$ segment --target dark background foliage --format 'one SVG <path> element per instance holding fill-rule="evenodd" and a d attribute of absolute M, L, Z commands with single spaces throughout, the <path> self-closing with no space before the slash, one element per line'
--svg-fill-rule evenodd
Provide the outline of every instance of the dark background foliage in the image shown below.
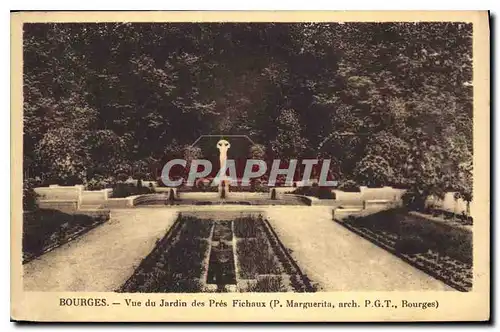
<path fill-rule="evenodd" d="M 410 187 L 422 194 L 455 190 L 470 198 L 472 194 L 472 25 L 463 23 L 317 23 L 295 24 L 254 23 L 154 24 L 105 23 L 101 24 L 24 24 L 24 176 L 28 182 L 70 184 L 112 181 L 118 174 L 144 173 L 144 178 L 155 178 L 166 159 L 178 156 L 196 157 L 204 151 L 185 149 L 202 134 L 245 134 L 263 146 L 263 153 L 270 158 L 320 157 L 333 159 L 337 175 L 342 179 L 368 185 L 398 184 Z"/>

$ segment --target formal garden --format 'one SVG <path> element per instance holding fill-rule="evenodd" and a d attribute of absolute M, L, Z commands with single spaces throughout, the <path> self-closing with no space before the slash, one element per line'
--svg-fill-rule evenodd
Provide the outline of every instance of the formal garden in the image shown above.
<path fill-rule="evenodd" d="M 311 292 L 315 290 L 310 281 L 300 270 L 281 243 L 269 224 L 260 216 L 249 216 L 239 217 L 232 220 L 218 220 L 180 215 L 165 237 L 158 241 L 156 247 L 140 264 L 134 273 L 118 291 L 123 292 L 226 292 L 230 291 L 247 292 Z"/>
<path fill-rule="evenodd" d="M 24 25 L 23 182 L 23 261 L 28 264 L 45 253 L 68 249 L 67 243 L 96 229 L 124 227 L 122 220 L 112 218 L 132 213 L 148 215 L 155 209 L 180 215 L 140 263 L 128 279 L 114 289 L 120 292 L 310 292 L 318 290 L 315 281 L 311 281 L 264 214 L 222 219 L 205 215 L 187 216 L 185 210 L 221 209 L 279 209 L 278 217 L 294 221 L 294 211 L 304 214 L 314 210 L 316 218 L 357 235 L 353 242 L 368 240 L 409 265 L 462 292 L 472 289 L 472 227 L 477 221 L 470 214 L 473 191 L 471 25 L 437 22 L 421 25 L 410 23 L 198 24 L 116 24 L 28 24 Z M 224 156 L 236 162 L 236 179 L 241 180 L 246 160 L 261 160 L 269 166 L 278 159 L 286 166 L 293 160 L 330 160 L 326 178 L 336 181 L 334 186 L 319 185 L 320 171 L 312 169 L 312 184 L 303 185 L 304 165 L 300 165 L 289 184 L 281 174 L 274 185 L 269 185 L 269 173 L 228 188 L 211 184 L 223 160 L 218 140 L 228 143 Z M 209 160 L 215 167 L 190 185 L 186 184 L 195 160 Z M 178 158 L 187 162 L 168 173 L 173 180 L 183 180 L 177 185 L 168 187 L 161 175 L 164 165 Z M 304 243 L 314 243 L 304 227 Z M 335 251 L 322 253 L 334 259 Z M 345 218 L 336 218 L 343 209 Z M 331 229 L 332 240 L 338 235 Z"/>

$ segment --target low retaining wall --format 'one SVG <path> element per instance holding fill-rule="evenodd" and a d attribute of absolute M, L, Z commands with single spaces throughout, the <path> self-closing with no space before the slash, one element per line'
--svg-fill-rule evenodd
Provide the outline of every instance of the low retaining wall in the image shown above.
<path fill-rule="evenodd" d="M 126 208 L 133 207 L 134 205 L 134 199 L 139 196 L 129 196 L 131 197 L 119 198 L 109 198 L 105 201 L 104 206 L 104 207 L 109 209 L 120 208 Z"/>
<path fill-rule="evenodd" d="M 393 188 L 393 187 L 386 186 L 381 188 L 376 188 L 360 187 L 361 194 L 364 200 L 387 200 L 396 201 L 401 199 L 406 190 Z"/>
<path fill-rule="evenodd" d="M 331 190 L 335 195 L 335 201 L 357 202 L 361 202 L 365 200 L 379 200 L 400 201 L 402 197 L 406 190 L 402 189 L 398 189 L 390 187 L 375 188 L 371 188 L 360 186 L 360 192 L 347 192 L 340 190 Z"/>
<path fill-rule="evenodd" d="M 59 210 L 63 212 L 73 212 L 79 210 L 84 205 L 105 205 L 112 192 L 112 189 L 106 189 L 94 191 L 83 190 L 83 185 L 69 186 L 50 185 L 49 187 L 38 187 L 33 189 L 38 196 L 37 199 L 38 207 L 46 209 L 52 209 Z"/>
<path fill-rule="evenodd" d="M 442 200 L 434 196 L 430 196 L 426 201 L 426 206 L 433 206 L 434 208 L 457 214 L 461 214 L 463 213 L 468 214 L 468 203 L 464 200 L 460 198 L 455 200 L 455 192 L 447 192 Z"/>
<path fill-rule="evenodd" d="M 363 198 L 362 193 L 360 192 L 347 192 L 339 190 L 332 190 L 335 196 L 335 201 L 344 202 L 362 202 Z"/>
<path fill-rule="evenodd" d="M 201 199 L 199 200 L 208 199 L 206 200 L 213 199 L 218 199 L 220 196 L 220 194 L 216 192 L 179 192 L 178 196 L 176 197 L 182 200 L 183 199 Z"/>
<path fill-rule="evenodd" d="M 83 186 L 64 186 L 52 185 L 48 187 L 40 187 L 34 188 L 35 193 L 38 194 L 40 199 L 49 200 L 58 200 L 56 199 L 65 200 L 74 200 L 72 199 L 78 200 L 81 198 L 81 194 L 83 190 Z"/>
<path fill-rule="evenodd" d="M 39 200 L 38 203 L 39 208 L 44 209 L 49 209 L 58 210 L 62 212 L 69 213 L 74 213 L 79 210 L 79 205 L 78 201 L 74 200 Z"/>
<path fill-rule="evenodd" d="M 112 191 L 112 189 L 102 189 L 104 190 L 92 191 L 82 191 L 81 196 L 81 200 L 82 204 L 102 204 L 107 200 L 108 200 L 111 195 Z"/>
<path fill-rule="evenodd" d="M 48 187 L 38 187 L 33 189 L 38 196 L 37 199 L 38 206 L 43 209 L 50 209 L 59 210 L 63 212 L 72 213 L 78 210 L 81 204 L 81 200 L 83 188 L 81 185 L 75 186 L 65 186 L 51 185 Z"/>

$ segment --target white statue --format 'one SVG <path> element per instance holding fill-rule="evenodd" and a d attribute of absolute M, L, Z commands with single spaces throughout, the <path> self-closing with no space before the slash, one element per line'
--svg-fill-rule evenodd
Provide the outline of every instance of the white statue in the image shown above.
<path fill-rule="evenodd" d="M 223 139 L 218 141 L 216 146 L 220 153 L 219 157 L 220 163 L 220 171 L 224 170 L 224 173 L 220 175 L 219 189 L 221 192 L 222 188 L 222 183 L 224 183 L 225 187 L 225 193 L 229 192 L 229 182 L 227 178 L 225 173 L 226 169 L 227 153 L 228 149 L 231 147 L 230 143 L 226 140 Z"/>
<path fill-rule="evenodd" d="M 217 150 L 218 148 L 220 152 L 220 156 L 219 156 L 221 168 L 226 166 L 227 154 L 228 149 L 231 147 L 230 143 L 226 140 L 222 139 L 217 142 Z"/>

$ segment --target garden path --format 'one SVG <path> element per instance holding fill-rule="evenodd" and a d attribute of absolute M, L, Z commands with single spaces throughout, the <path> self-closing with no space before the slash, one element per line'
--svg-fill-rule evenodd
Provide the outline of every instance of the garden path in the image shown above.
<path fill-rule="evenodd" d="M 283 244 L 292 251 L 292 256 L 303 271 L 325 291 L 391 291 L 454 290 L 443 283 L 431 277 L 331 220 L 331 206 L 224 206 L 223 211 L 260 211 L 265 212 Z M 207 206 L 201 207 L 185 206 L 174 208 L 144 208 L 112 210 L 111 219 L 106 223 L 97 227 L 81 237 L 54 250 L 24 265 L 24 290 L 31 291 L 113 291 L 123 284 L 138 265 L 154 248 L 156 240 L 162 238 L 175 219 L 178 211 L 212 211 L 217 214 L 221 210 L 221 206 Z"/>
<path fill-rule="evenodd" d="M 346 229 L 337 223 L 331 220 L 331 208 L 319 206 L 317 207 L 271 207 L 267 209 L 267 214 L 270 218 L 270 222 L 284 245 L 292 251 L 291 255 L 311 280 L 319 282 L 324 291 L 392 291 L 453 290 L 452 288 L 410 265 L 379 247 Z"/>
<path fill-rule="evenodd" d="M 113 210 L 109 221 L 95 228 L 84 235 L 24 265 L 24 291 L 113 291 L 123 284 L 132 274 L 143 258 L 151 252 L 155 245 L 156 240 L 163 237 L 175 220 L 176 211 L 172 209 L 124 209 L 120 210 Z"/>

